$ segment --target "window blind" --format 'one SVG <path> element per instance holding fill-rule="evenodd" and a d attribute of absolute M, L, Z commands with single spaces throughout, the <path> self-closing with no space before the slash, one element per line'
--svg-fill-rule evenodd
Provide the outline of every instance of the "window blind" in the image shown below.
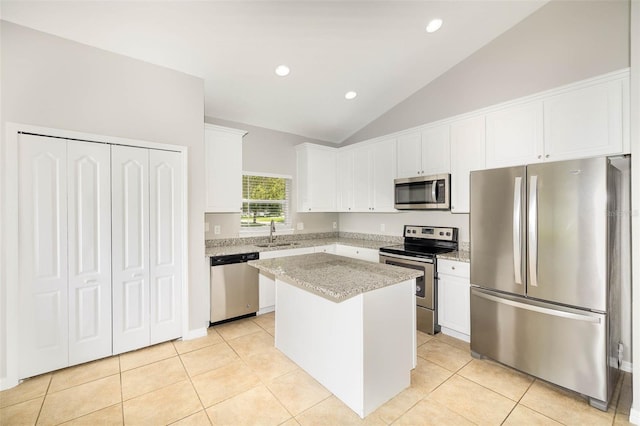
<path fill-rule="evenodd" d="M 275 222 L 277 227 L 289 227 L 290 223 L 289 206 L 291 180 L 286 178 L 254 175 L 243 175 L 242 180 L 242 187 L 243 209 L 241 217 L 241 227 L 246 228 L 252 228 L 269 227 L 271 220 Z"/>

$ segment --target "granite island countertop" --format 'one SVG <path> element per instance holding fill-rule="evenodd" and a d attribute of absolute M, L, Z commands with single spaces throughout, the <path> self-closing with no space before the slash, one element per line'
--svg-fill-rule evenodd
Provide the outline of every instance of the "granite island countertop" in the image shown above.
<path fill-rule="evenodd" d="M 314 253 L 303 255 L 248 261 L 250 265 L 284 279 L 291 284 L 334 302 L 340 302 L 360 294 L 395 284 L 422 276 L 422 271 L 366 261 L 325 253 Z"/>
<path fill-rule="evenodd" d="M 292 241 L 292 244 L 282 246 L 262 247 L 254 244 L 238 245 L 229 245 L 210 247 L 205 248 L 205 256 L 209 257 L 214 256 L 219 256 L 245 253 L 273 251 L 300 248 L 304 248 L 321 246 L 333 244 L 340 244 L 363 248 L 368 248 L 377 250 L 381 247 L 395 244 L 392 242 L 351 238 L 337 237 L 332 238 L 325 238 L 305 239 Z M 276 243 L 282 242 L 280 240 L 276 240 Z M 289 241 L 282 241 L 287 244 Z"/>

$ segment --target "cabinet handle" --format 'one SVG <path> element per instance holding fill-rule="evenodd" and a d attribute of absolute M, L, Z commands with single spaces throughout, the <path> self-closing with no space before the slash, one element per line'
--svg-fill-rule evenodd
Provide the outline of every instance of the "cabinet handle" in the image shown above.
<path fill-rule="evenodd" d="M 311 211 L 311 208 L 308 208 L 308 211 Z"/>
<path fill-rule="evenodd" d="M 538 155 L 537 158 L 540 159 L 542 158 L 542 155 Z"/>
<path fill-rule="evenodd" d="M 455 266 L 452 266 L 451 269 L 454 270 L 455 270 Z"/>
<path fill-rule="evenodd" d="M 548 154 L 544 156 L 546 157 L 544 158 L 548 158 L 551 156 Z"/>
<path fill-rule="evenodd" d="M 421 172 L 421 174 L 424 174 L 425 173 L 423 169 Z"/>

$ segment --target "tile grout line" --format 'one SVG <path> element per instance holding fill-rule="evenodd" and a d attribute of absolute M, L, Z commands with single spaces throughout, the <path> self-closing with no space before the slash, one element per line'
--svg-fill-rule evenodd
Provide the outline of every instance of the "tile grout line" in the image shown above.
<path fill-rule="evenodd" d="M 125 425 L 124 410 L 124 403 L 123 386 L 122 369 L 121 362 L 121 358 L 119 354 L 118 357 L 118 363 L 120 380 L 120 384 L 121 402 L 121 414 L 122 424 Z"/>
<path fill-rule="evenodd" d="M 194 384 L 193 383 L 192 378 L 183 362 L 181 355 L 178 353 L 178 358 L 185 372 L 189 382 L 200 403 L 202 409 L 207 417 L 208 422 L 211 424 L 211 420 L 208 415 L 205 408 L 201 398 Z M 192 413 L 182 418 L 184 419 L 196 413 Z M 174 345 L 174 350 L 176 350 L 176 354 L 178 352 Z M 179 419 L 174 422 L 171 423 L 174 423 L 181 420 L 183 420 Z"/>
<path fill-rule="evenodd" d="M 50 388 L 53 377 L 53 373 L 52 373 L 48 382 L 40 408 L 38 412 L 38 415 L 34 424 L 37 424 L 41 416 L 45 401 L 47 399 L 49 388 Z"/>

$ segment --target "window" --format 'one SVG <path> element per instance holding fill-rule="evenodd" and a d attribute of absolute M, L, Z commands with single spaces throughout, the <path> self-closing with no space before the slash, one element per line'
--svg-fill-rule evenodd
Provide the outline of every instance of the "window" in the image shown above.
<path fill-rule="evenodd" d="M 290 228 L 289 202 L 290 194 L 291 178 L 287 176 L 282 176 L 245 173 L 242 178 L 242 188 L 243 208 L 241 216 L 241 229 L 245 231 L 268 231 L 270 223 L 273 220 L 278 228 Z"/>

